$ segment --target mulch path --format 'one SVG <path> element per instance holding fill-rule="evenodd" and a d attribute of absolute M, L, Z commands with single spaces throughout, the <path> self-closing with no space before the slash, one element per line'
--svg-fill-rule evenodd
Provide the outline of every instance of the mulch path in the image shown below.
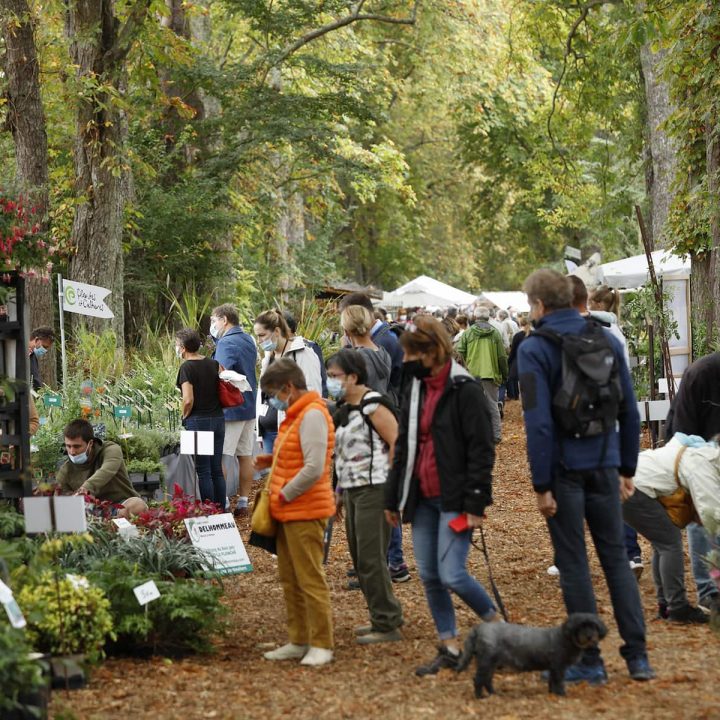
<path fill-rule="evenodd" d="M 361 593 L 345 590 L 349 558 L 342 529 L 336 529 L 329 567 L 336 635 L 335 663 L 323 668 L 303 668 L 295 662 L 272 664 L 262 658 L 263 651 L 285 641 L 283 600 L 273 559 L 261 551 L 249 548 L 255 572 L 226 580 L 226 602 L 230 611 L 227 635 L 218 639 L 216 654 L 179 660 L 111 658 L 94 672 L 87 689 L 53 694 L 52 716 L 81 719 L 121 717 L 159 720 L 181 718 L 369 718 L 418 719 L 434 717 L 549 718 L 556 720 L 604 717 L 634 720 L 668 718 L 720 718 L 719 678 L 720 640 L 706 627 L 675 626 L 654 619 L 655 603 L 647 543 L 642 545 L 647 565 L 640 583 L 648 624 L 649 654 L 659 679 L 648 683 L 631 682 L 617 650 L 620 644 L 602 574 L 593 550 L 591 560 L 600 613 L 611 631 L 602 644 L 610 681 L 605 687 L 570 686 L 564 699 L 549 694 L 537 674 L 502 673 L 495 678 L 495 696 L 479 701 L 474 698 L 471 671 L 458 676 L 444 669 L 437 677 L 418 678 L 412 673 L 415 665 L 435 655 L 434 631 L 417 573 L 409 583 L 394 587 L 405 611 L 404 642 L 366 647 L 354 645 L 353 627 L 368 621 Z M 513 622 L 548 626 L 562 621 L 564 613 L 558 582 L 545 573 L 552 557 L 546 526 L 535 508 L 526 460 L 524 432 L 517 403 L 509 403 L 495 474 L 495 505 L 490 509 L 485 527 L 496 581 Z M 486 584 L 487 573 L 481 553 L 472 550 L 470 564 L 475 574 Z M 477 619 L 457 601 L 459 627 L 465 633 Z M 409 531 L 404 529 L 407 561 L 414 568 Z"/>

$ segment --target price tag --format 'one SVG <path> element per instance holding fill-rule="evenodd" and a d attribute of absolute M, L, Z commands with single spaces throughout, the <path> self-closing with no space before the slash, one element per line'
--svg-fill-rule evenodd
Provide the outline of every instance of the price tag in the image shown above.
<path fill-rule="evenodd" d="M 48 393 L 43 396 L 43 404 L 47 407 L 62 407 L 62 399 L 60 395 L 51 393 Z"/>
<path fill-rule="evenodd" d="M 112 521 L 119 529 L 130 527 L 133 525 L 125 518 L 113 518 Z"/>
<path fill-rule="evenodd" d="M 151 580 L 143 584 L 134 588 L 133 591 L 138 601 L 141 606 L 147 605 L 148 603 L 157 599 L 160 597 L 160 592 L 156 585 L 155 581 Z"/>
<path fill-rule="evenodd" d="M 131 418 L 132 414 L 132 406 L 123 405 L 125 406 L 114 406 L 113 411 L 114 417 L 119 418 Z"/>
<path fill-rule="evenodd" d="M 26 621 L 16 601 L 10 588 L 0 579 L 0 602 L 4 607 L 11 625 L 16 629 L 20 629 L 26 627 Z"/>

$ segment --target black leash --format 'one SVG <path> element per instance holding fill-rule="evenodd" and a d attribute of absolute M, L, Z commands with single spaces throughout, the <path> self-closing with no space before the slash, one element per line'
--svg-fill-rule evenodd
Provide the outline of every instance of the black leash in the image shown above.
<path fill-rule="evenodd" d="M 509 618 L 505 607 L 493 577 L 488 550 L 482 526 L 479 527 L 482 544 L 482 547 L 479 547 L 475 539 L 471 537 L 471 542 L 474 547 L 480 549 L 485 559 L 492 591 L 497 604 L 503 617 L 506 622 L 509 622 Z"/>

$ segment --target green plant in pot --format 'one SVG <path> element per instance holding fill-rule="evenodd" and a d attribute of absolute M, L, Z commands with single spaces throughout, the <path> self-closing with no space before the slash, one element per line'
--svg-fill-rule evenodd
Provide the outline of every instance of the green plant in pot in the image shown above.
<path fill-rule="evenodd" d="M 11 627 L 7 621 L 0 617 L 0 716 L 5 720 L 14 720 L 14 718 L 45 717 L 48 699 L 48 682 L 43 676 L 41 663 L 31 655 L 31 648 L 27 641 L 24 631 Z"/>

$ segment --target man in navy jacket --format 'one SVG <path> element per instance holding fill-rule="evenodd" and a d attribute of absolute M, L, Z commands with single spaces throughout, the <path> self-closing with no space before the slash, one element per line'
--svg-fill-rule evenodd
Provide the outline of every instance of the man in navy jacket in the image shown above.
<path fill-rule="evenodd" d="M 562 360 L 560 347 L 548 338 L 531 333 L 518 351 L 519 374 L 531 473 L 539 511 L 547 520 L 567 612 L 597 612 L 585 544 L 584 523 L 586 519 L 609 587 L 614 612 L 624 644 L 620 649 L 633 679 L 646 680 L 655 677 L 647 658 L 643 612 L 637 584 L 626 559 L 621 501 L 634 492 L 632 480 L 638 458 L 640 421 L 628 368 L 619 342 L 608 333 L 607 337 L 615 353 L 623 395 L 618 418 L 618 429 L 592 437 L 572 437 L 564 435 L 553 419 L 552 402 L 561 381 Z M 553 270 L 541 269 L 529 276 L 524 287 L 530 306 L 531 319 L 537 328 L 546 328 L 561 334 L 581 334 L 589 321 L 571 307 L 572 289 L 567 277 Z M 599 648 L 586 649 L 580 662 L 566 671 L 566 682 L 586 681 L 602 685 L 607 679 Z"/>
<path fill-rule="evenodd" d="M 229 304 L 223 304 L 212 310 L 210 332 L 216 340 L 215 360 L 226 370 L 232 370 L 246 377 L 252 389 L 244 393 L 244 402 L 241 406 L 224 409 L 225 421 L 225 438 L 223 450 L 224 467 L 232 469 L 233 477 L 239 466 L 239 495 L 235 514 L 245 518 L 249 515 L 248 499 L 253 477 L 253 445 L 256 440 L 255 426 L 257 381 L 256 376 L 257 346 L 249 334 L 245 333 L 239 325 L 239 317 L 237 309 Z"/>

